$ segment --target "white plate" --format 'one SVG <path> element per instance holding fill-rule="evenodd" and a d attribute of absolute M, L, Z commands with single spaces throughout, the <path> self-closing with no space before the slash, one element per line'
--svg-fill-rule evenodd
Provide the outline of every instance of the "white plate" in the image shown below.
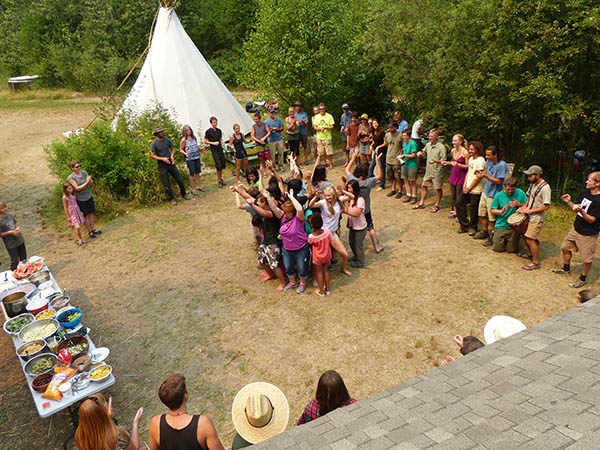
<path fill-rule="evenodd" d="M 96 364 L 104 361 L 108 356 L 110 352 L 109 348 L 105 347 L 99 347 L 94 350 L 91 355 L 92 359 L 92 364 Z"/>

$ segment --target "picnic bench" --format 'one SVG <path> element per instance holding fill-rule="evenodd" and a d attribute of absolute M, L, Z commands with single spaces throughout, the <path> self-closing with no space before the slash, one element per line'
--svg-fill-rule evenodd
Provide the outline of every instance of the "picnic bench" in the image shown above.
<path fill-rule="evenodd" d="M 258 161 L 258 156 L 255 149 L 256 145 L 253 141 L 250 143 L 244 143 L 244 147 L 246 151 L 249 163 L 251 162 Z M 226 143 L 223 150 L 225 159 L 229 162 L 235 166 L 236 162 L 234 155 L 234 150 L 229 147 Z M 288 156 L 289 149 L 287 142 L 284 148 L 284 158 Z"/>
<path fill-rule="evenodd" d="M 13 77 L 8 79 L 8 86 L 9 90 L 16 91 L 27 88 L 29 91 L 31 88 L 31 83 L 35 80 L 41 77 L 38 75 L 34 75 L 32 76 L 23 76 Z"/>

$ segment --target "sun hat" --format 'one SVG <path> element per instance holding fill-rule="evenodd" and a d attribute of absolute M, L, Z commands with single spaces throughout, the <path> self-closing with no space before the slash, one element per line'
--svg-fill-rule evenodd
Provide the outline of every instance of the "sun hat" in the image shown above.
<path fill-rule="evenodd" d="M 153 136 L 154 134 L 155 136 L 159 133 L 165 131 L 162 127 L 156 127 L 153 132 Z"/>
<path fill-rule="evenodd" d="M 369 118 L 369 116 L 365 113 L 363 113 L 360 117 L 361 120 L 364 120 L 362 119 L 368 120 Z"/>
<path fill-rule="evenodd" d="M 526 329 L 527 327 L 519 320 L 508 316 L 498 315 L 492 317 L 486 324 L 484 328 L 484 339 L 488 345 L 504 338 L 506 338 Z"/>
<path fill-rule="evenodd" d="M 296 101 L 292 106 L 303 106 L 301 102 L 300 101 Z"/>
<path fill-rule="evenodd" d="M 541 167 L 537 165 L 531 165 L 527 170 L 523 171 L 524 174 L 529 175 L 535 174 L 538 175 L 542 175 L 543 171 Z"/>
<path fill-rule="evenodd" d="M 232 404 L 232 422 L 237 432 L 243 439 L 252 444 L 259 443 L 286 430 L 289 418 L 289 405 L 284 393 L 277 387 L 267 382 L 255 382 L 246 385 L 236 395 Z"/>
<path fill-rule="evenodd" d="M 349 105 L 347 103 L 343 103 L 341 107 L 343 109 L 349 109 Z"/>

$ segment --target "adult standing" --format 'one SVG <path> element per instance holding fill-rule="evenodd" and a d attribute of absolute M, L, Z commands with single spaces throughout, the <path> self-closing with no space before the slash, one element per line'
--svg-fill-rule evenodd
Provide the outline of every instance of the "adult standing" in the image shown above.
<path fill-rule="evenodd" d="M 422 119 L 418 119 L 413 123 L 411 133 L 411 139 L 416 142 L 419 152 L 423 147 L 421 137 L 424 134 L 422 128 L 423 124 L 423 120 Z"/>
<path fill-rule="evenodd" d="M 485 160 L 483 157 L 483 144 L 478 141 L 472 141 L 469 145 L 469 158 L 467 163 L 468 168 L 463 188 L 459 193 L 457 201 L 457 215 L 460 225 L 459 233 L 469 233 L 470 236 L 474 236 L 477 232 L 478 218 L 478 209 L 481 194 L 484 188 L 483 176 L 483 172 L 485 168 Z M 470 204 L 470 213 L 468 216 L 466 204 Z"/>
<path fill-rule="evenodd" d="M 267 144 L 267 140 L 271 132 L 266 123 L 261 121 L 261 115 L 259 111 L 254 114 L 254 123 L 251 129 L 251 139 L 256 145 L 257 154 L 259 161 L 261 174 L 264 176 L 266 167 L 265 162 L 271 159 L 270 151 L 266 148 Z"/>
<path fill-rule="evenodd" d="M 385 178 L 386 174 L 385 169 L 387 148 L 384 144 L 385 136 L 386 132 L 384 127 L 381 126 L 378 119 L 373 119 L 371 129 L 372 139 L 371 146 L 371 150 L 373 153 L 368 172 L 368 177 L 373 177 L 374 175 L 377 164 L 377 156 L 382 153 L 381 161 L 383 162 L 379 165 L 380 171 L 380 185 L 377 190 L 379 191 L 385 189 Z"/>
<path fill-rule="evenodd" d="M 351 122 L 352 111 L 350 111 L 349 106 L 346 102 L 342 106 L 342 113 L 340 117 L 340 129 L 342 140 L 342 146 L 345 152 L 345 159 L 344 168 L 348 165 L 350 158 L 347 142 L 347 133 L 346 131 L 348 126 Z"/>
<path fill-rule="evenodd" d="M 23 237 L 19 226 L 17 226 L 15 218 L 8 212 L 7 204 L 0 202 L 0 237 L 2 237 L 3 241 L 9 255 L 11 263 L 10 269 L 15 271 L 20 261 L 27 260 L 27 253 Z"/>
<path fill-rule="evenodd" d="M 309 151 L 308 138 L 308 118 L 307 114 L 303 110 L 303 106 L 301 102 L 297 101 L 293 105 L 295 109 L 295 115 L 300 125 L 299 132 L 300 142 L 303 148 L 304 154 L 304 164 L 308 163 L 308 155 Z"/>
<path fill-rule="evenodd" d="M 283 169 L 284 159 L 284 144 L 282 134 L 284 126 L 283 121 L 278 117 L 276 115 L 277 110 L 271 109 L 269 112 L 269 117 L 265 122 L 265 123 L 271 131 L 268 137 L 269 148 L 271 159 L 274 165 L 277 163 L 279 172 Z"/>
<path fill-rule="evenodd" d="M 400 112 L 399 110 L 394 112 L 394 120 L 398 125 L 398 132 L 401 133 L 408 129 L 408 124 L 406 120 L 403 120 L 401 110 Z"/>
<path fill-rule="evenodd" d="M 416 143 L 409 137 L 411 136 L 407 128 L 401 133 L 403 142 L 403 154 L 401 172 L 401 177 L 406 189 L 406 197 L 402 202 L 414 204 L 417 203 L 417 187 L 416 183 L 418 167 L 417 160 L 418 149 Z"/>
<path fill-rule="evenodd" d="M 439 141 L 439 131 L 433 128 L 429 134 L 429 141 L 421 152 L 421 156 L 425 156 L 427 160 L 425 174 L 422 181 L 421 196 L 420 202 L 412 207 L 415 209 L 423 209 L 427 193 L 429 187 L 433 186 L 436 192 L 436 200 L 430 211 L 432 213 L 437 213 L 441 207 L 439 207 L 442 197 L 443 171 L 443 166 L 442 161 L 446 161 L 447 153 L 446 147 Z"/>
<path fill-rule="evenodd" d="M 392 190 L 386 195 L 390 198 L 398 193 L 401 195 L 401 165 L 398 156 L 400 156 L 402 152 L 402 137 L 397 131 L 397 123 L 392 121 L 388 126 L 388 131 L 384 139 L 384 144 L 387 149 L 386 156 L 386 173 L 391 182 L 391 186 Z M 396 191 L 399 186 L 400 190 Z M 397 196 L 396 198 L 401 198 Z"/>
<path fill-rule="evenodd" d="M 333 168 L 333 154 L 332 133 L 335 123 L 333 116 L 326 112 L 326 107 L 324 103 L 319 104 L 319 114 L 317 114 L 313 121 L 317 139 L 317 151 L 319 155 L 323 156 L 326 164 L 331 168 Z"/>
<path fill-rule="evenodd" d="M 244 135 L 240 131 L 240 125 L 236 123 L 233 126 L 233 133 L 229 139 L 229 147 L 234 150 L 234 156 L 236 163 L 236 184 L 239 185 L 240 183 L 240 173 L 242 169 L 242 165 L 245 173 L 248 174 L 248 162 L 247 153 L 244 145 L 247 141 Z"/>
<path fill-rule="evenodd" d="M 285 119 L 285 123 L 287 134 L 289 149 L 292 155 L 296 160 L 299 165 L 300 163 L 299 159 L 300 154 L 299 150 L 300 146 L 300 135 L 299 131 L 300 127 L 300 123 L 298 119 L 295 114 L 295 107 L 290 107 L 288 111 L 288 115 Z"/>
<path fill-rule="evenodd" d="M 600 231 L 600 190 L 600 172 L 593 172 L 588 175 L 585 189 L 580 193 L 576 204 L 572 202 L 569 194 L 564 194 L 561 198 L 576 214 L 574 225 L 565 237 L 561 246 L 563 267 L 552 271 L 559 274 L 570 274 L 570 264 L 574 252 L 578 251 L 583 259 L 583 268 L 580 277 L 568 285 L 574 288 L 580 288 L 584 286 L 595 254 L 597 238 Z"/>
<path fill-rule="evenodd" d="M 457 134 L 453 136 L 452 141 L 453 147 L 451 153 L 451 161 L 444 161 L 441 163 L 445 166 L 451 166 L 451 170 L 449 179 L 452 198 L 452 210 L 448 217 L 454 219 L 457 215 L 457 210 L 456 206 L 459 194 L 462 191 L 468 168 L 467 162 L 469 158 L 469 154 L 466 141 L 463 135 Z"/>
<path fill-rule="evenodd" d="M 175 164 L 174 157 L 174 150 L 173 145 L 170 139 L 165 137 L 163 128 L 157 127 L 153 133 L 155 137 L 150 146 L 151 150 L 150 154 L 151 158 L 157 160 L 159 173 L 162 182 L 166 193 L 173 205 L 177 203 L 172 192 L 169 175 L 173 176 L 179 187 L 181 195 L 183 199 L 190 199 L 186 192 L 184 182 L 182 177 Z"/>
<path fill-rule="evenodd" d="M 216 117 L 212 116 L 210 120 L 211 127 L 205 131 L 204 142 L 205 144 L 210 145 L 211 153 L 214 161 L 217 174 L 218 186 L 220 189 L 226 185 L 222 178 L 222 172 L 226 166 L 223 149 L 223 138 L 222 131 L 217 126 L 218 121 Z"/>
<path fill-rule="evenodd" d="M 182 138 L 180 142 L 180 151 L 186 158 L 186 162 L 189 172 L 189 178 L 191 193 L 196 196 L 198 195 L 197 191 L 194 188 L 194 180 L 198 191 L 204 192 L 200 184 L 201 163 L 200 156 L 200 150 L 193 131 L 189 125 L 185 125 L 182 130 Z"/>
<path fill-rule="evenodd" d="M 525 204 L 527 200 L 526 193 L 516 186 L 518 180 L 514 177 L 510 177 L 505 180 L 503 191 L 498 192 L 494 197 L 490 207 L 491 212 L 496 216 L 493 238 L 493 244 L 492 249 L 496 252 L 502 252 L 517 253 L 519 247 L 520 235 L 514 232 L 508 224 L 507 220 L 517 209 L 517 204 Z"/>
<path fill-rule="evenodd" d="M 95 208 L 93 196 L 89 186 L 93 184 L 93 179 L 85 170 L 81 170 L 81 165 L 76 161 L 74 160 L 69 163 L 69 167 L 73 172 L 67 177 L 67 182 L 72 185 L 75 191 L 76 200 L 79 207 L 84 216 L 84 222 L 90 237 L 94 238 L 98 235 L 102 234 L 102 230 L 95 230 Z"/>
<path fill-rule="evenodd" d="M 524 173 L 527 177 L 530 184 L 527 194 L 527 201 L 526 205 L 520 205 L 519 212 L 528 215 L 529 223 L 526 231 L 523 237 L 528 250 L 527 254 L 520 255 L 531 259 L 531 263 L 521 267 L 526 270 L 535 270 L 540 268 L 539 253 L 539 237 L 546 214 L 551 202 L 551 190 L 550 186 L 542 177 L 543 171 L 540 166 L 534 165 L 527 169 Z"/>
<path fill-rule="evenodd" d="M 492 241 L 491 232 L 488 232 L 488 226 L 489 222 L 493 223 L 496 219 L 495 215 L 491 213 L 490 209 L 494 196 L 501 191 L 506 174 L 507 167 L 505 162 L 501 159 L 501 155 L 496 147 L 492 145 L 486 149 L 486 166 L 482 176 L 485 181 L 484 190 L 480 199 L 478 214 L 481 222 L 482 230 L 472 238 L 477 239 L 486 239 L 483 245 L 486 247 L 492 245 Z"/>

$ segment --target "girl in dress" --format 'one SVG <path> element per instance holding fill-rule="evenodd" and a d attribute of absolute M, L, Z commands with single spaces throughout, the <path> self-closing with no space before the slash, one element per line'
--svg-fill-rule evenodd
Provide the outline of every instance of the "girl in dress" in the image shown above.
<path fill-rule="evenodd" d="M 449 180 L 450 182 L 452 197 L 452 209 L 449 218 L 455 218 L 457 215 L 456 205 L 459 193 L 463 190 L 463 186 L 468 169 L 467 163 L 469 158 L 468 145 L 463 135 L 457 133 L 452 140 L 453 147 L 452 152 L 452 161 L 442 161 L 442 166 L 451 166 L 451 171 Z"/>
<path fill-rule="evenodd" d="M 80 246 L 86 242 L 82 238 L 80 225 L 85 222 L 83 215 L 77 203 L 73 186 L 69 183 L 63 183 L 63 195 L 62 200 L 65 214 L 70 225 L 74 227 L 78 238 L 76 244 Z"/>

